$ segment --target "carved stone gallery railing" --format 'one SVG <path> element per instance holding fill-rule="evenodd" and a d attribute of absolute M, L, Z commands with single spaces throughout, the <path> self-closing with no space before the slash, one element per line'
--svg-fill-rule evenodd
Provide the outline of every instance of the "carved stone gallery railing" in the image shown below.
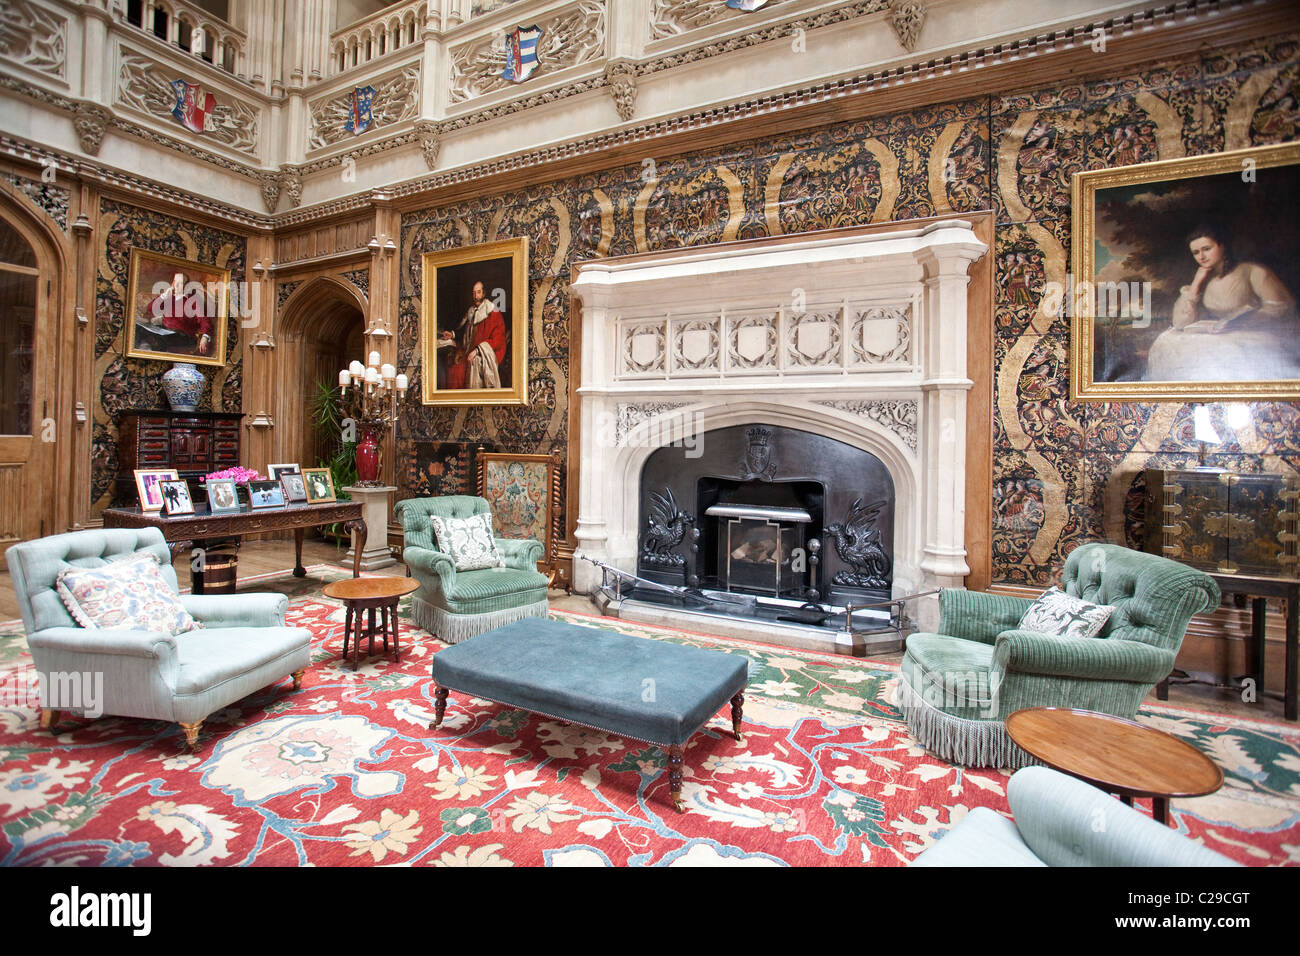
<path fill-rule="evenodd" d="M 177 48 L 242 79 L 247 75 L 245 55 L 247 44 L 247 35 L 208 12 L 183 0 L 144 0 L 137 6 L 124 4 L 122 13 L 124 21 Z"/>
<path fill-rule="evenodd" d="M 373 61 L 412 46 L 420 41 L 427 15 L 427 0 L 414 0 L 406 4 L 391 6 L 362 21 L 348 25 L 335 31 L 330 38 L 329 70 L 332 77 L 369 64 Z"/>

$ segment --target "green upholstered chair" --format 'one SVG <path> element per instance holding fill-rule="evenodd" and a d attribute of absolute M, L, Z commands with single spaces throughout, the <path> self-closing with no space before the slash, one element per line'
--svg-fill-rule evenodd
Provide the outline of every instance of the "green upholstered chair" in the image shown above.
<path fill-rule="evenodd" d="M 1003 720 L 1017 709 L 1042 706 L 1075 707 L 1132 719 L 1149 690 L 1170 673 L 1191 616 L 1219 605 L 1219 590 L 1212 577 L 1168 559 L 1108 544 L 1092 543 L 1077 547 L 1066 560 L 1062 589 L 1073 596 L 1115 608 L 1102 630 L 1093 638 L 1064 638 L 1017 629 L 1020 619 L 1032 601 L 1017 597 L 951 589 L 941 592 L 939 633 L 914 633 L 908 637 L 898 685 L 898 704 L 913 736 L 928 750 L 947 761 L 963 766 L 1022 767 L 1034 761 L 1007 736 Z"/>
<path fill-rule="evenodd" d="M 451 557 L 439 551 L 429 517 L 463 518 L 491 511 L 485 498 L 470 496 L 446 496 L 406 499 L 395 505 L 404 527 L 404 559 L 410 574 L 422 585 L 413 597 L 412 616 L 416 623 L 447 643 L 456 643 L 524 617 L 547 615 L 548 578 L 536 570 L 545 549 L 536 539 L 494 539 L 507 567 L 458 572 Z"/>
<path fill-rule="evenodd" d="M 58 573 L 67 567 L 93 568 L 144 550 L 158 556 L 163 581 L 176 591 L 177 581 L 169 549 L 159 528 L 86 530 L 37 539 L 12 546 L 5 552 L 34 664 L 41 681 L 42 726 L 52 727 L 60 710 L 179 722 L 189 746 L 194 747 L 204 717 L 290 675 L 296 690 L 310 661 L 311 631 L 284 626 L 288 599 L 281 594 L 181 595 L 182 605 L 203 626 L 180 634 L 126 630 L 87 629 L 77 625 L 54 588 Z M 93 708 L 51 698 L 51 675 L 102 675 L 102 700 L 93 702 Z"/>
<path fill-rule="evenodd" d="M 1027 767 L 1013 774 L 1006 793 L 1015 822 L 983 806 L 973 810 L 910 864 L 923 867 L 1079 866 L 1120 867 L 1230 867 L 1239 865 L 1082 781 L 1046 767 Z"/>

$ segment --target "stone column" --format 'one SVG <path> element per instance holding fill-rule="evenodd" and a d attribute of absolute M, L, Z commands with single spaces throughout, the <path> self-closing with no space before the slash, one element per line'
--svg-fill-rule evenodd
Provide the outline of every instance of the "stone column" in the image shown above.
<path fill-rule="evenodd" d="M 389 494 L 398 490 L 393 486 L 380 486 L 372 487 L 350 486 L 344 489 L 354 500 L 362 503 L 362 516 L 367 528 L 367 542 L 361 560 L 361 570 L 371 571 L 397 564 L 390 550 L 387 539 L 389 508 Z M 351 566 L 355 553 L 355 542 L 346 554 L 344 565 Z"/>

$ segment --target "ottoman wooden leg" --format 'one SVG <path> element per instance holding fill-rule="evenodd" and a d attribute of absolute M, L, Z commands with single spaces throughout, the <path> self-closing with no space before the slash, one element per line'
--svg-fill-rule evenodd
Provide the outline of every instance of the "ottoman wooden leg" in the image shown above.
<path fill-rule="evenodd" d="M 430 729 L 435 729 L 439 727 L 445 714 L 446 704 L 449 689 L 438 685 L 435 690 L 435 721 L 431 724 Z"/>
<path fill-rule="evenodd" d="M 54 728 L 59 719 L 59 710 L 55 709 L 42 709 L 39 724 L 40 728 L 54 732 Z"/>
<path fill-rule="evenodd" d="M 292 672 L 291 676 L 293 679 L 293 689 L 296 691 L 300 689 L 302 684 L 302 681 L 305 671 L 304 669 L 300 669 Z"/>
<path fill-rule="evenodd" d="M 670 800 L 678 813 L 684 813 L 685 809 L 682 801 L 681 794 L 683 775 L 683 747 L 679 745 L 672 745 L 667 752 L 667 760 L 670 788 Z"/>
<path fill-rule="evenodd" d="M 733 728 L 733 736 L 737 742 L 743 742 L 743 735 L 741 731 L 741 725 L 743 713 L 743 707 L 744 697 L 743 693 L 738 693 L 731 698 L 731 712 Z"/>

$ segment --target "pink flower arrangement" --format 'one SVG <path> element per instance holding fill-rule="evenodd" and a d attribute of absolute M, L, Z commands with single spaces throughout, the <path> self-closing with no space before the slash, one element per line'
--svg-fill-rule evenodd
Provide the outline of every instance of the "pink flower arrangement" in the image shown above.
<path fill-rule="evenodd" d="M 228 479 L 240 484 L 255 480 L 261 480 L 261 476 L 258 472 L 239 466 L 235 466 L 205 476 L 205 481 Z"/>

